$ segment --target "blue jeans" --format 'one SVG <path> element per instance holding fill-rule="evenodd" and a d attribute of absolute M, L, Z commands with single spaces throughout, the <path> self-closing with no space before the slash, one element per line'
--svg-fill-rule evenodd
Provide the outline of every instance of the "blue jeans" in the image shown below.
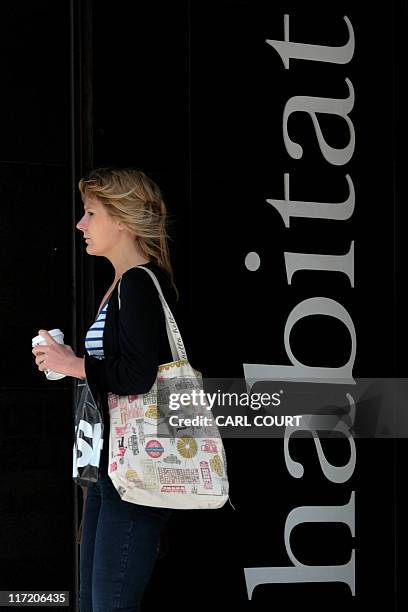
<path fill-rule="evenodd" d="M 139 612 L 145 588 L 151 576 L 157 557 L 161 531 L 172 513 L 171 509 L 151 507 L 122 501 L 109 476 L 105 471 L 101 471 L 99 482 L 89 485 L 85 503 L 80 551 L 80 587 L 79 592 L 80 612 Z"/>

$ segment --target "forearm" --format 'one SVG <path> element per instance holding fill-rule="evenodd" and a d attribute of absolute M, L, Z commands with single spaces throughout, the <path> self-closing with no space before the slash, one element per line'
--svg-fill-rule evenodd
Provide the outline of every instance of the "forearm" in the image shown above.
<path fill-rule="evenodd" d="M 147 393 L 151 388 L 155 380 L 157 373 L 158 363 L 157 358 L 144 359 L 144 367 L 139 369 L 135 364 L 132 365 L 131 360 L 118 356 L 105 357 L 104 359 L 100 360 L 87 354 L 84 362 L 85 372 L 85 377 L 92 388 L 97 389 L 101 392 L 111 392 L 120 395 L 134 395 Z"/>

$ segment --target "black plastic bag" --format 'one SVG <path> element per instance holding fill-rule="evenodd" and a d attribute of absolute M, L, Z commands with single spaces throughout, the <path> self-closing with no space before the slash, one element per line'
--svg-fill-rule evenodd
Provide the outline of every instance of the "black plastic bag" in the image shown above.
<path fill-rule="evenodd" d="M 73 471 L 72 475 L 73 479 L 78 485 L 87 487 L 90 483 L 98 482 L 99 477 L 99 472 L 100 458 L 103 445 L 103 436 L 104 430 L 103 413 L 100 407 L 100 403 L 95 400 L 87 382 L 80 379 L 77 385 L 77 394 L 74 437 L 73 458 Z"/>

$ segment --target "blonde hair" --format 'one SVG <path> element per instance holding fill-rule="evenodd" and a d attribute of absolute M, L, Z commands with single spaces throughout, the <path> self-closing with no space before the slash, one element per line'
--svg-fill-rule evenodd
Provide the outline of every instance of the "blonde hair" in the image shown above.
<path fill-rule="evenodd" d="M 104 206 L 111 216 L 121 220 L 127 229 L 134 235 L 143 256 L 149 259 L 153 258 L 159 267 L 167 272 L 179 300 L 179 293 L 174 282 L 173 273 L 167 241 L 168 237 L 166 227 L 168 216 L 162 194 L 157 184 L 142 171 L 134 168 L 117 168 L 107 167 L 92 170 L 86 177 L 81 178 L 78 185 L 83 202 L 86 195 L 97 198 Z"/>

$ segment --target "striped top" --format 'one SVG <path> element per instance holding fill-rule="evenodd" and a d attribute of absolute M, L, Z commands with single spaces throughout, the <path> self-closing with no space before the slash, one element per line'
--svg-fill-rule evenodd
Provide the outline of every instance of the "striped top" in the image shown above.
<path fill-rule="evenodd" d="M 106 317 L 107 307 L 108 309 L 109 297 L 95 321 L 88 330 L 85 339 L 85 347 L 88 354 L 99 359 L 104 359 L 103 342 L 103 335 Z"/>

